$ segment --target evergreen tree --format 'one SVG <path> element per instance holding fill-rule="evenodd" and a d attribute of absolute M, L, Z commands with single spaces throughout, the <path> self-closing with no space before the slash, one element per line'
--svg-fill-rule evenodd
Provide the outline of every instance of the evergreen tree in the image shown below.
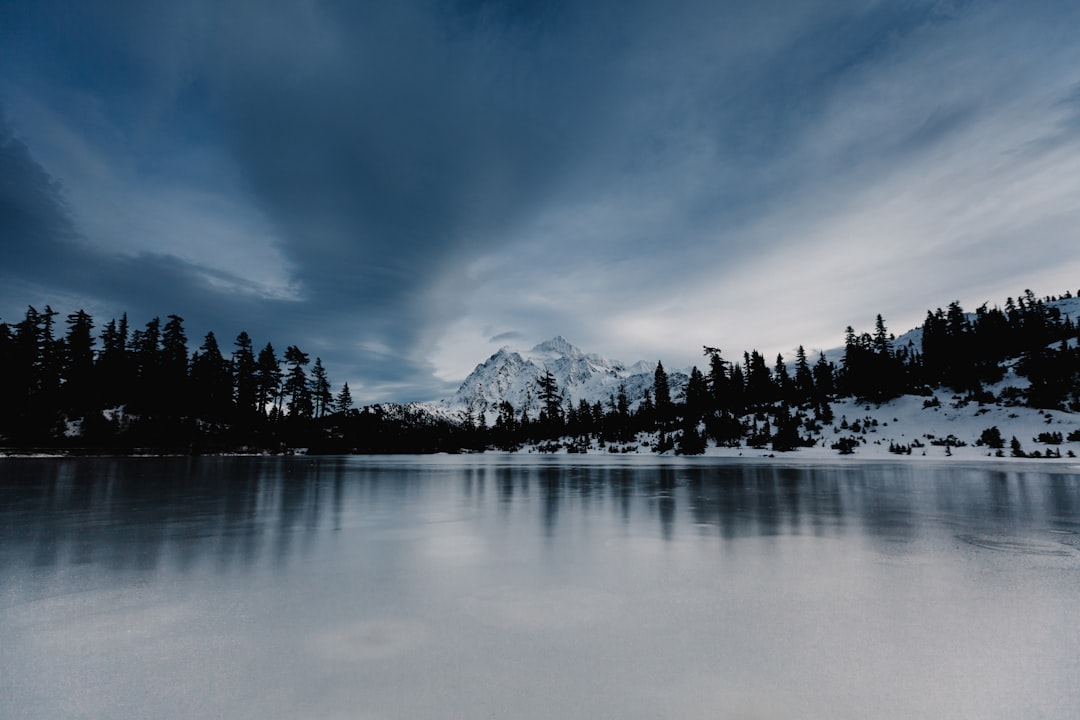
<path fill-rule="evenodd" d="M 95 399 L 94 372 L 94 351 L 93 322 L 90 316 L 82 310 L 67 316 L 68 331 L 64 342 L 64 365 L 63 370 L 64 382 L 65 409 L 81 412 L 91 409 Z"/>
<path fill-rule="evenodd" d="M 127 318 L 126 313 L 118 325 L 115 319 L 109 321 L 101 334 L 102 348 L 95 367 L 100 396 L 108 408 L 124 404 L 128 399 L 136 373 L 136 369 L 129 355 Z"/>
<path fill-rule="evenodd" d="M 324 416 L 333 402 L 333 398 L 327 372 L 322 364 L 321 358 L 317 357 L 314 364 L 310 384 L 310 390 L 314 408 L 314 416 L 320 419 Z"/>
<path fill-rule="evenodd" d="M 663 367 L 662 362 L 658 361 L 654 374 L 654 385 L 653 392 L 657 418 L 662 423 L 667 422 L 671 417 L 673 412 L 669 379 L 667 374 Z"/>
<path fill-rule="evenodd" d="M 795 386 L 790 376 L 782 354 L 778 354 L 774 370 L 774 378 L 778 396 L 783 402 L 793 402 L 795 394 Z"/>
<path fill-rule="evenodd" d="M 747 366 L 746 389 L 746 400 L 749 406 L 760 408 L 773 402 L 777 395 L 777 387 L 774 383 L 771 375 L 763 356 L 754 349 L 746 357 Z"/>
<path fill-rule="evenodd" d="M 685 415 L 687 421 L 695 426 L 702 420 L 709 408 L 711 398 L 708 385 L 702 372 L 695 366 L 691 370 L 685 393 L 686 400 Z"/>
<path fill-rule="evenodd" d="M 538 396 L 542 404 L 540 421 L 542 425 L 546 425 L 549 430 L 556 432 L 562 426 L 562 396 L 556 379 L 549 369 L 544 374 L 538 378 Z"/>
<path fill-rule="evenodd" d="M 162 330 L 161 341 L 160 369 L 161 373 L 158 390 L 165 412 L 172 417 L 186 414 L 189 408 L 187 383 L 189 366 L 188 359 L 187 339 L 183 326 L 183 318 L 176 315 L 168 315 L 166 323 Z"/>
<path fill-rule="evenodd" d="M 213 332 L 208 332 L 198 351 L 192 355 L 190 385 L 192 397 L 188 404 L 194 415 L 212 423 L 225 423 L 233 418 L 233 393 L 232 372 L 228 362 L 223 357 Z"/>
<path fill-rule="evenodd" d="M 312 417 L 313 411 L 312 398 L 304 366 L 310 362 L 308 354 L 302 352 L 298 347 L 293 345 L 287 347 L 284 358 L 289 367 L 284 384 L 284 394 L 289 397 L 287 408 L 290 419 L 303 419 Z"/>
<path fill-rule="evenodd" d="M 834 368 L 826 359 L 823 352 L 819 352 L 819 357 L 813 369 L 815 398 L 819 403 L 828 401 L 835 392 L 834 385 Z"/>
<path fill-rule="evenodd" d="M 256 360 L 253 348 L 253 343 L 247 332 L 241 330 L 234 343 L 235 349 L 232 354 L 231 366 L 233 374 L 234 400 L 238 416 L 246 425 L 247 419 L 255 415 L 258 409 L 258 386 L 256 376 Z"/>
<path fill-rule="evenodd" d="M 719 411 L 730 409 L 728 378 L 726 370 L 726 363 L 723 359 L 719 348 L 703 346 L 704 353 L 709 359 L 709 369 L 707 380 L 710 397 L 710 410 Z"/>
<path fill-rule="evenodd" d="M 281 389 L 283 374 L 273 346 L 268 342 L 258 355 L 255 372 L 257 407 L 261 413 L 279 415 L 282 394 Z"/>
<path fill-rule="evenodd" d="M 335 410 L 343 415 L 348 413 L 353 408 L 353 401 L 347 381 L 345 382 L 338 394 L 335 403 Z"/>
<path fill-rule="evenodd" d="M 802 404 L 810 402 L 815 397 L 815 387 L 813 373 L 809 366 L 805 350 L 802 345 L 799 345 L 797 350 L 796 359 L 796 367 L 794 381 L 794 395 L 798 403 Z"/>

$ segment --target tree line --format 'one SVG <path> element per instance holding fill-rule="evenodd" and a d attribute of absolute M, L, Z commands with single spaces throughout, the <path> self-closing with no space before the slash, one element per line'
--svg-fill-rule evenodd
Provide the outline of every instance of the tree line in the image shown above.
<path fill-rule="evenodd" d="M 233 449 L 246 447 L 273 448 L 302 444 L 317 435 L 318 422 L 330 415 L 350 410 L 353 404 L 347 383 L 333 396 L 326 367 L 293 344 L 280 357 L 270 342 L 258 350 L 247 332 L 240 332 L 230 348 L 223 352 L 213 331 L 206 334 L 198 348 L 190 352 L 182 316 L 154 317 L 142 327 L 131 329 L 126 315 L 110 320 L 97 335 L 92 317 L 82 309 L 67 316 L 60 328 L 55 311 L 48 305 L 41 311 L 29 306 L 23 320 L 14 324 L 0 323 L 0 434 L 7 444 L 22 447 L 79 446 L 116 449 L 149 448 L 189 451 Z"/>
<path fill-rule="evenodd" d="M 246 331 L 239 334 L 226 354 L 211 331 L 191 353 L 181 318 L 173 314 L 130 330 L 126 315 L 109 321 L 96 337 L 92 318 L 81 310 L 66 317 L 64 333 L 58 332 L 55 311 L 29 308 L 19 324 L 0 323 L 0 435 L 12 446 L 74 446 L 111 449 L 152 448 L 187 452 L 304 447 L 323 452 L 448 452 L 530 448 L 584 451 L 597 445 L 611 451 L 630 449 L 647 436 L 650 449 L 696 455 L 712 444 L 789 450 L 813 443 L 812 436 L 835 421 L 830 403 L 846 397 L 879 404 L 904 394 L 930 396 L 935 388 L 949 388 L 965 401 L 1080 411 L 1080 353 L 1077 324 L 1052 304 L 1056 297 L 1038 298 L 1029 291 L 1000 307 L 981 306 L 969 314 L 957 302 L 927 313 L 920 342 L 898 343 L 879 314 L 872 333 L 846 328 L 843 352 L 837 364 L 820 353 L 812 361 L 800 345 L 791 364 L 780 354 L 771 362 L 755 349 L 729 361 L 718 347 L 703 347 L 703 370 L 693 366 L 685 383 L 672 383 L 662 363 L 657 364 L 651 389 L 633 403 L 622 385 L 604 401 L 570 403 L 549 371 L 535 378 L 537 412 L 503 401 L 496 409 L 476 408 L 458 418 L 439 416 L 417 406 L 386 404 L 355 409 L 347 383 L 334 395 L 324 364 L 291 344 L 281 357 L 269 342 L 258 352 Z M 992 390 L 1006 373 L 1006 362 L 1028 385 Z"/>

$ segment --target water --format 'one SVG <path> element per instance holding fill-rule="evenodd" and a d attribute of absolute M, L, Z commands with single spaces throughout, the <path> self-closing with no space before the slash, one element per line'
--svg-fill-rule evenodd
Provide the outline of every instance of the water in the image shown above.
<path fill-rule="evenodd" d="M 1009 718 L 1076 718 L 1080 709 L 1080 474 L 1047 466 L 945 466 L 873 464 L 754 464 L 734 461 L 476 456 L 411 458 L 0 460 L 0 718 Z"/>

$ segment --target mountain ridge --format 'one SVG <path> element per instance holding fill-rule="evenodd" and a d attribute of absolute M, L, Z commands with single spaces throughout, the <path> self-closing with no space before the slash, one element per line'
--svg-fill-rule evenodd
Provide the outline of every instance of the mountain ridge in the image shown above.
<path fill-rule="evenodd" d="M 639 360 L 631 364 L 583 351 L 559 334 L 522 352 L 505 345 L 476 366 L 452 396 L 425 404 L 433 413 L 446 417 L 483 416 L 486 422 L 493 422 L 504 402 L 509 402 L 518 416 L 524 411 L 531 419 L 539 415 L 539 379 L 548 371 L 554 376 L 564 402 L 576 406 L 583 401 L 591 405 L 609 403 L 624 388 L 631 408 L 636 408 L 653 389 L 658 362 Z M 678 370 L 667 373 L 673 397 L 682 392 L 688 378 L 687 373 Z"/>

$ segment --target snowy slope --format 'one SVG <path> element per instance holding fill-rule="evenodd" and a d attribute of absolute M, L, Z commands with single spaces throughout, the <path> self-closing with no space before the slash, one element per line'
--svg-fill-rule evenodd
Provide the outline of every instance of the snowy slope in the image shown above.
<path fill-rule="evenodd" d="M 518 414 L 524 409 L 534 418 L 540 410 L 538 381 L 548 370 L 554 376 L 563 395 L 564 405 L 568 402 L 577 406 L 582 399 L 591 404 L 598 402 L 606 404 L 624 385 L 632 407 L 642 400 L 647 389 L 652 392 L 656 362 L 640 361 L 630 365 L 595 354 L 584 352 L 561 337 L 557 336 L 526 351 L 517 351 L 509 347 L 502 348 L 474 369 L 453 396 L 430 404 L 432 411 L 442 415 L 451 415 L 471 412 L 475 418 L 482 412 L 489 423 L 497 417 L 501 403 L 508 400 Z M 685 373 L 668 371 L 672 396 L 678 396 L 688 379 Z"/>

